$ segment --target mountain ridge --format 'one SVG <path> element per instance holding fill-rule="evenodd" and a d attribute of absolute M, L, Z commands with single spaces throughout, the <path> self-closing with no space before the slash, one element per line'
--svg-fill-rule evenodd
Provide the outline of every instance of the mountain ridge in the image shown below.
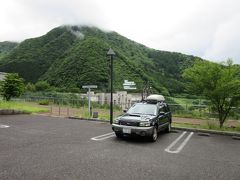
<path fill-rule="evenodd" d="M 184 91 L 184 82 L 181 77 L 182 70 L 192 65 L 198 60 L 202 60 L 201 58 L 180 53 L 156 50 L 145 46 L 129 39 L 115 32 L 105 32 L 95 27 L 81 26 L 61 26 L 51 30 L 46 34 L 42 36 L 25 40 L 19 44 L 0 60 L 0 71 L 9 72 L 17 72 L 28 82 L 35 82 L 41 80 L 45 80 L 54 86 L 67 89 L 70 88 L 81 88 L 82 85 L 91 84 L 97 84 L 103 91 L 107 91 L 109 82 L 109 59 L 106 55 L 107 50 L 111 47 L 115 51 L 116 55 L 114 58 L 114 86 L 116 90 L 123 90 L 122 84 L 125 79 L 135 81 L 139 90 L 143 88 L 148 81 L 155 91 L 167 94 L 172 93 L 180 93 Z"/>

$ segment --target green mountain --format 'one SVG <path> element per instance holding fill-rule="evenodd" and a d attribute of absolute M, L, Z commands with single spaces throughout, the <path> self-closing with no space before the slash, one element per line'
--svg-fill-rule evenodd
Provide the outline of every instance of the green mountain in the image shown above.
<path fill-rule="evenodd" d="M 4 57 L 2 56 L 5 56 L 14 48 L 19 44 L 15 42 L 3 41 L 5 42 L 0 42 L 0 59 Z"/>
<path fill-rule="evenodd" d="M 39 80 L 45 80 L 54 86 L 68 89 L 71 88 L 81 88 L 82 85 L 93 84 L 98 85 L 100 89 L 104 91 L 108 89 L 109 79 L 109 59 L 106 55 L 107 50 L 111 47 L 115 51 L 116 55 L 114 58 L 114 87 L 119 90 L 123 89 L 122 85 L 124 80 L 134 81 L 137 85 L 137 87 L 140 91 L 148 81 L 154 89 L 164 94 L 173 93 L 180 93 L 184 91 L 184 83 L 181 78 L 181 74 L 182 70 L 191 65 L 199 58 L 179 53 L 154 50 L 126 38 L 115 32 L 105 32 L 95 27 L 79 26 L 62 26 L 52 30 L 43 36 L 26 40 L 22 42 L 16 47 L 10 51 L 7 55 L 0 59 L 0 71 L 7 72 L 17 72 L 28 82 L 35 82 Z"/>

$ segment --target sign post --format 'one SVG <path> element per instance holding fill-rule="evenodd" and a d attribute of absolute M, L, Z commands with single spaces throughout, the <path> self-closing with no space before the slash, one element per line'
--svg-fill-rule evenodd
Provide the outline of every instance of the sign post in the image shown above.
<path fill-rule="evenodd" d="M 89 114 L 91 117 L 91 89 L 96 88 L 97 88 L 97 85 L 86 85 L 81 87 L 84 89 L 88 89 L 88 108 Z"/>

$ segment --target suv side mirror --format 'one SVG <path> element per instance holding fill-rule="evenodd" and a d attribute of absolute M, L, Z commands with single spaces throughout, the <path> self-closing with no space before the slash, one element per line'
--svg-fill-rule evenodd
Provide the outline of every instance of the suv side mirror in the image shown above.
<path fill-rule="evenodd" d="M 124 108 L 123 113 L 126 113 L 128 111 L 125 109 Z"/>

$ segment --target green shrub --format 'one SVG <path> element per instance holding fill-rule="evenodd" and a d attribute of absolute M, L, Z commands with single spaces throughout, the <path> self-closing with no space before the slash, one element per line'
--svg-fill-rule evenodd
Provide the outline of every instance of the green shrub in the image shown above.
<path fill-rule="evenodd" d="M 49 100 L 40 100 L 39 103 L 39 105 L 49 105 Z"/>
<path fill-rule="evenodd" d="M 50 89 L 50 85 L 45 81 L 38 81 L 35 85 L 36 92 L 37 91 L 49 91 Z"/>
<path fill-rule="evenodd" d="M 201 104 L 200 103 L 200 100 L 198 99 L 195 100 L 194 101 L 193 99 L 192 104 L 197 105 Z"/>

